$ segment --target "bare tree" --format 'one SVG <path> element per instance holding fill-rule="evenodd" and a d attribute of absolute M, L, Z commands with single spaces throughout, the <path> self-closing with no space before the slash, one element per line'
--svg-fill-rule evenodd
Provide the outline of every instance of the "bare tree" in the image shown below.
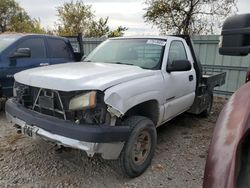
<path fill-rule="evenodd" d="M 237 9 L 236 2 L 238 0 L 146 0 L 146 6 L 147 4 L 146 12 L 144 16 L 146 22 L 151 23 L 159 28 L 162 34 L 170 33 L 173 34 L 213 34 L 217 32 L 224 20 L 228 16 L 236 13 Z"/>

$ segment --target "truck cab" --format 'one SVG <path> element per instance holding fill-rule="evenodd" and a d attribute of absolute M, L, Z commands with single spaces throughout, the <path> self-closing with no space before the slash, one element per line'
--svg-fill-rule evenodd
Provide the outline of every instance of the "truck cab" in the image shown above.
<path fill-rule="evenodd" d="M 183 112 L 191 112 L 195 114 L 203 113 L 208 114 L 211 109 L 213 92 L 213 88 L 225 83 L 225 73 L 215 74 L 203 74 L 200 63 L 195 55 L 190 36 L 179 36 L 151 37 L 125 37 L 108 39 L 99 46 L 81 62 L 63 64 L 31 69 L 15 74 L 14 98 L 7 101 L 6 106 L 6 115 L 19 131 L 34 138 L 38 136 L 51 141 L 61 146 L 84 150 L 90 158 L 97 154 L 108 160 L 114 160 L 115 167 L 119 167 L 124 176 L 135 177 L 143 173 L 151 163 L 156 146 L 157 136 L 156 128 Z"/>
<path fill-rule="evenodd" d="M 185 40 L 179 37 L 172 36 L 167 38 L 153 37 L 150 38 L 140 37 L 135 38 L 131 37 L 109 39 L 94 50 L 85 60 L 89 62 L 106 62 L 119 65 L 126 64 L 135 68 L 140 67 L 143 72 L 153 74 L 153 76 L 149 78 L 146 77 L 140 80 L 141 84 L 146 85 L 140 93 L 144 93 L 144 95 L 139 98 L 134 98 L 134 93 L 125 91 L 127 88 L 121 84 L 107 90 L 107 93 L 114 88 L 120 89 L 119 95 L 124 92 L 122 98 L 126 99 L 126 104 L 122 104 L 121 106 L 116 106 L 119 104 L 110 104 L 115 108 L 124 113 L 131 108 L 136 105 L 146 101 L 154 100 L 160 105 L 159 116 L 155 122 L 157 125 L 172 118 L 176 115 L 188 109 L 193 103 L 195 97 L 196 83 L 196 75 L 193 63 L 194 62 L 189 48 Z M 139 83 L 131 81 L 130 89 L 136 91 L 137 86 Z M 152 95 L 149 92 L 154 92 L 156 91 L 160 94 Z M 109 102 L 113 103 L 110 97 Z M 123 110 L 122 106 L 127 106 Z M 129 98 L 133 98 L 133 100 L 129 100 Z"/>
<path fill-rule="evenodd" d="M 73 50 L 69 42 L 66 38 L 59 37 L 46 35 L 28 34 L 20 34 L 1 34 L 0 37 L 0 97 L 11 97 L 13 93 L 14 75 L 16 73 L 27 69 L 55 64 L 70 62 L 74 61 L 74 57 Z"/>

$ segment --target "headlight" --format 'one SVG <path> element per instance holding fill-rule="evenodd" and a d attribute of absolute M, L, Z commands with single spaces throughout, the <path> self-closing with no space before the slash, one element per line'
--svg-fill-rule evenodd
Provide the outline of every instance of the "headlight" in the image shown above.
<path fill-rule="evenodd" d="M 69 106 L 69 110 L 80 110 L 87 107 L 90 108 L 94 108 L 96 104 L 96 92 L 94 91 L 87 93 L 83 95 L 78 96 L 70 100 Z"/>
<path fill-rule="evenodd" d="M 16 97 L 21 97 L 25 95 L 29 95 L 30 91 L 30 90 L 29 86 L 16 82 L 14 82 L 13 91 L 13 96 Z"/>

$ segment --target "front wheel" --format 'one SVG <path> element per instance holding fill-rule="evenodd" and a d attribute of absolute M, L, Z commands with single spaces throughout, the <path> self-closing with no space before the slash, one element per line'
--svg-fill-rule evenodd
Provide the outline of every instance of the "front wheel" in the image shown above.
<path fill-rule="evenodd" d="M 5 107 L 5 103 L 7 99 L 3 98 L 0 97 L 0 111 L 4 111 Z"/>
<path fill-rule="evenodd" d="M 140 175 L 148 168 L 151 163 L 155 151 L 157 139 L 157 135 L 155 126 L 153 122 L 146 117 L 138 116 L 133 116 L 126 119 L 123 123 L 125 125 L 130 126 L 132 131 L 130 136 L 123 149 L 118 160 L 119 166 L 123 174 L 128 177 L 132 178 L 136 177 Z"/>

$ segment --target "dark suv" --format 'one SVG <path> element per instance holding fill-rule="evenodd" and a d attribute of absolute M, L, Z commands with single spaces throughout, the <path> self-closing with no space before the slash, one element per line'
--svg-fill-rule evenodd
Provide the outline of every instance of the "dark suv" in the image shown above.
<path fill-rule="evenodd" d="M 75 57 L 72 46 L 67 38 L 55 36 L 46 35 L 30 34 L 1 34 L 0 37 L 0 97 L 11 97 L 14 80 L 13 75 L 18 72 L 27 69 L 36 67 L 75 61 Z"/>

